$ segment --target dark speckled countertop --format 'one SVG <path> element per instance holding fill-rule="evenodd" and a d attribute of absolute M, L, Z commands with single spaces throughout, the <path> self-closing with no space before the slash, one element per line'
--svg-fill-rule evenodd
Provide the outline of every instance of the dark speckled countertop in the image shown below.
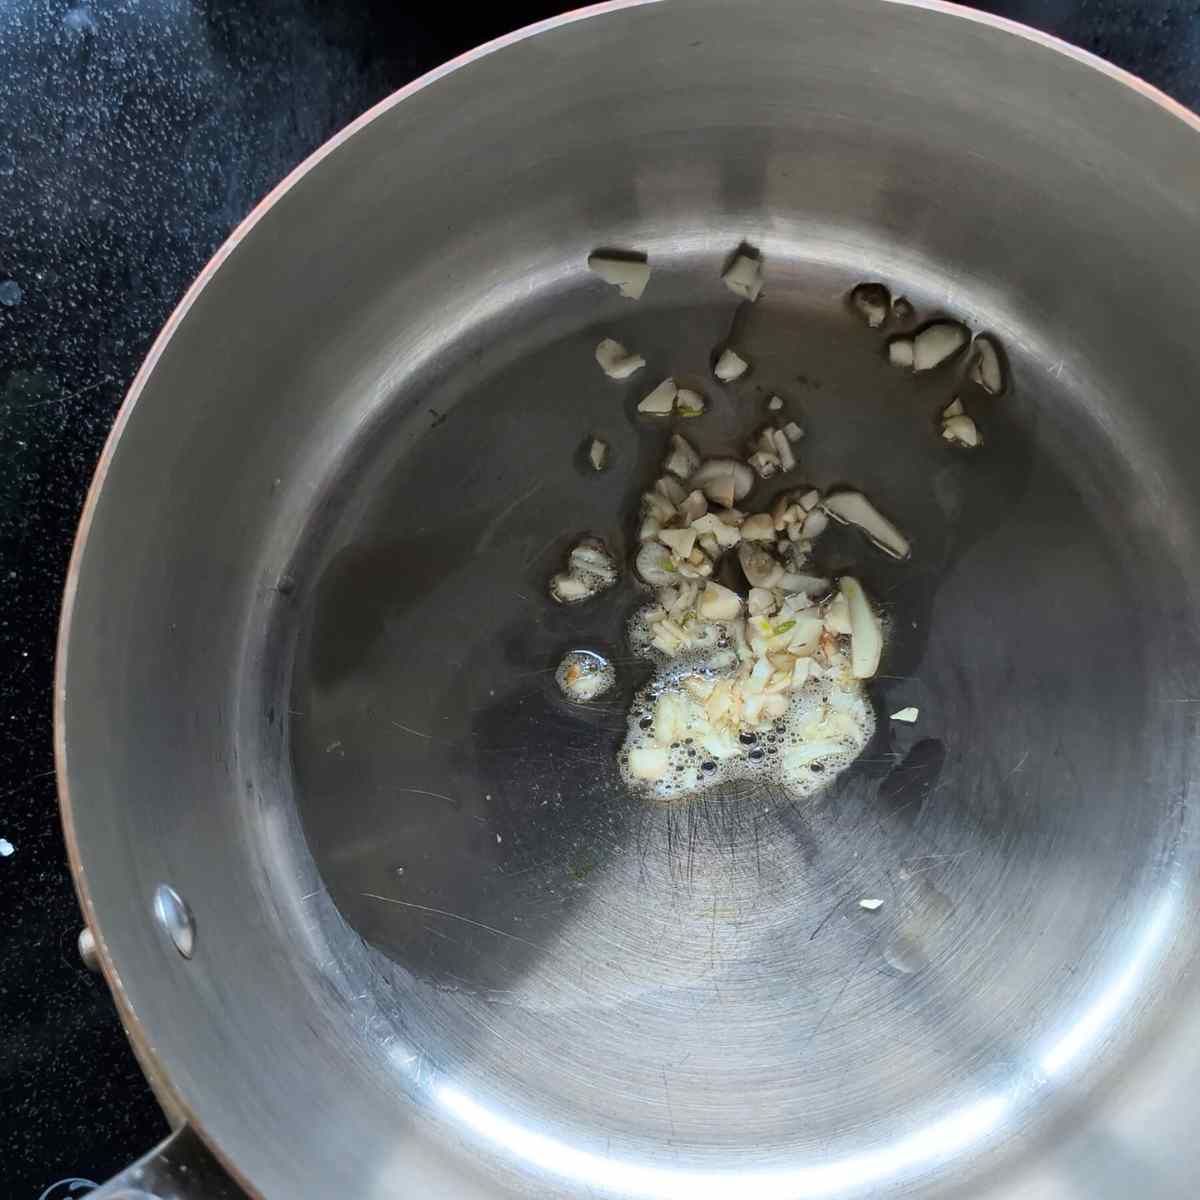
<path fill-rule="evenodd" d="M 377 100 L 444 59 L 475 43 L 563 8 L 556 3 L 496 5 L 486 20 L 438 5 L 409 6 L 378 0 L 85 0 L 4 0 L 0 5 L 0 656 L 0 946 L 0 1193 L 15 1200 L 51 1200 L 83 1193 L 157 1140 L 166 1128 L 129 1051 L 104 985 L 81 966 L 74 948 L 80 922 L 58 823 L 51 744 L 51 677 L 59 595 L 85 489 L 122 395 L 158 328 L 210 254 L 263 193 L 322 141 Z M 1127 67 L 1190 106 L 1200 105 L 1200 1 L 1188 0 L 1012 0 L 977 5 L 1048 30 Z"/>

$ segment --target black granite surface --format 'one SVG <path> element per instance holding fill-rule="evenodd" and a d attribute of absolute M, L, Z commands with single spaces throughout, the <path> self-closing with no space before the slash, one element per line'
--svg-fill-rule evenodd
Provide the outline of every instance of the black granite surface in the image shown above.
<path fill-rule="evenodd" d="M 51 747 L 51 672 L 59 596 L 82 497 L 119 401 L 150 341 L 191 279 L 252 204 L 294 164 L 369 105 L 430 67 L 477 42 L 561 9 L 562 3 L 493 5 L 488 17 L 465 18 L 457 7 L 372 0 L 100 0 L 0 0 L 0 955 L 0 1196 L 51 1200 L 84 1192 L 155 1141 L 165 1127 L 132 1058 L 104 986 L 80 965 L 73 945 L 80 925 L 58 824 Z M 1013 0 L 978 5 L 1053 32 L 1126 66 L 1191 106 L 1200 105 L 1200 1 Z"/>

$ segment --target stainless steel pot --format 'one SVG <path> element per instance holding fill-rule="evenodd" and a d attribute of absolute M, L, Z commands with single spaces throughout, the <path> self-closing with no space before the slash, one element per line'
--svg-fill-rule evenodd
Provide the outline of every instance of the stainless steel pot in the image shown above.
<path fill-rule="evenodd" d="M 893 1196 L 1053 1200 L 1191 1196 L 1199 1160 L 1191 1103 L 1198 1071 L 1196 769 L 1200 394 L 1200 139 L 1195 118 L 1112 67 L 1024 29 L 930 2 L 607 4 L 501 39 L 403 90 L 334 139 L 271 194 L 204 271 L 155 345 L 121 412 L 84 513 L 66 594 L 56 688 L 62 807 L 82 904 L 107 979 L 145 1070 L 189 1132 L 108 1189 L 185 1193 L 197 1170 L 263 1197 L 614 1197 L 623 1200 Z M 665 438 L 633 419 L 634 394 L 604 380 L 590 358 L 599 335 L 629 339 L 659 367 L 698 374 L 735 316 L 757 378 L 806 414 L 804 473 L 818 485 L 849 479 L 881 498 L 915 540 L 911 564 L 862 563 L 893 624 L 877 707 L 920 706 L 915 732 L 884 726 L 860 762 L 815 802 L 762 791 L 655 809 L 624 793 L 613 768 L 626 699 L 644 669 L 619 654 L 632 584 L 583 609 L 556 609 L 544 586 L 570 536 L 594 528 L 617 543 Z M 929 424 L 956 387 L 952 372 L 917 382 L 892 370 L 843 297 L 863 277 L 886 279 L 924 314 L 947 310 L 1001 338 L 1014 383 L 994 402 L 972 393 L 988 443 L 977 457 L 947 455 Z M 559 702 L 548 678 L 563 649 L 611 646 L 622 668 L 619 697 L 582 713 Z M 649 251 L 652 285 L 635 306 L 589 276 L 583 260 L 601 244 Z M 764 251 L 769 291 L 741 312 L 717 278 L 723 258 L 744 238 Z M 714 390 L 712 415 L 692 427 L 706 448 L 734 442 L 759 414 Z M 592 432 L 612 444 L 614 469 L 589 477 L 575 456 Z"/>

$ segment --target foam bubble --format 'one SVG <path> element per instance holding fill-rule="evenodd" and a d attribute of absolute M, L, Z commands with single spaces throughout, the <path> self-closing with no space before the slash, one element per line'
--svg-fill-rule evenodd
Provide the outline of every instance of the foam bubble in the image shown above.
<path fill-rule="evenodd" d="M 615 669 L 609 660 L 594 650 L 571 650 L 562 658 L 555 672 L 555 681 L 564 695 L 573 701 L 584 702 L 594 700 L 611 689 L 616 680 Z"/>
<path fill-rule="evenodd" d="M 703 791 L 744 781 L 780 787 L 796 797 L 809 796 L 825 787 L 856 760 L 875 732 L 875 716 L 863 683 L 844 670 L 820 672 L 789 694 L 787 710 L 780 719 L 735 731 L 727 726 L 714 726 L 694 689 L 699 682 L 733 681 L 740 664 L 735 652 L 722 646 L 723 630 L 717 625 L 710 644 L 669 660 L 652 649 L 647 607 L 630 620 L 629 639 L 634 652 L 656 661 L 655 677 L 636 694 L 628 714 L 627 733 L 617 761 L 629 786 L 663 801 L 676 802 Z M 630 763 L 638 761 L 637 751 L 666 750 L 668 767 L 658 779 L 640 778 Z"/>

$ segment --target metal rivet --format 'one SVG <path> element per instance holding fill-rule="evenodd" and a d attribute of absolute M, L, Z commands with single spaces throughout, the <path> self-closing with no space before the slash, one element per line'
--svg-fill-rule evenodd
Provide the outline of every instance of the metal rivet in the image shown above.
<path fill-rule="evenodd" d="M 100 971 L 100 966 L 95 938 L 89 927 L 85 926 L 78 933 L 77 944 L 78 952 L 85 967 L 92 972 Z"/>
<path fill-rule="evenodd" d="M 160 884 L 154 893 L 153 912 L 156 920 L 169 936 L 179 953 L 186 958 L 190 958 L 193 952 L 195 937 L 195 922 L 189 907 L 180 895 L 168 884 Z"/>

